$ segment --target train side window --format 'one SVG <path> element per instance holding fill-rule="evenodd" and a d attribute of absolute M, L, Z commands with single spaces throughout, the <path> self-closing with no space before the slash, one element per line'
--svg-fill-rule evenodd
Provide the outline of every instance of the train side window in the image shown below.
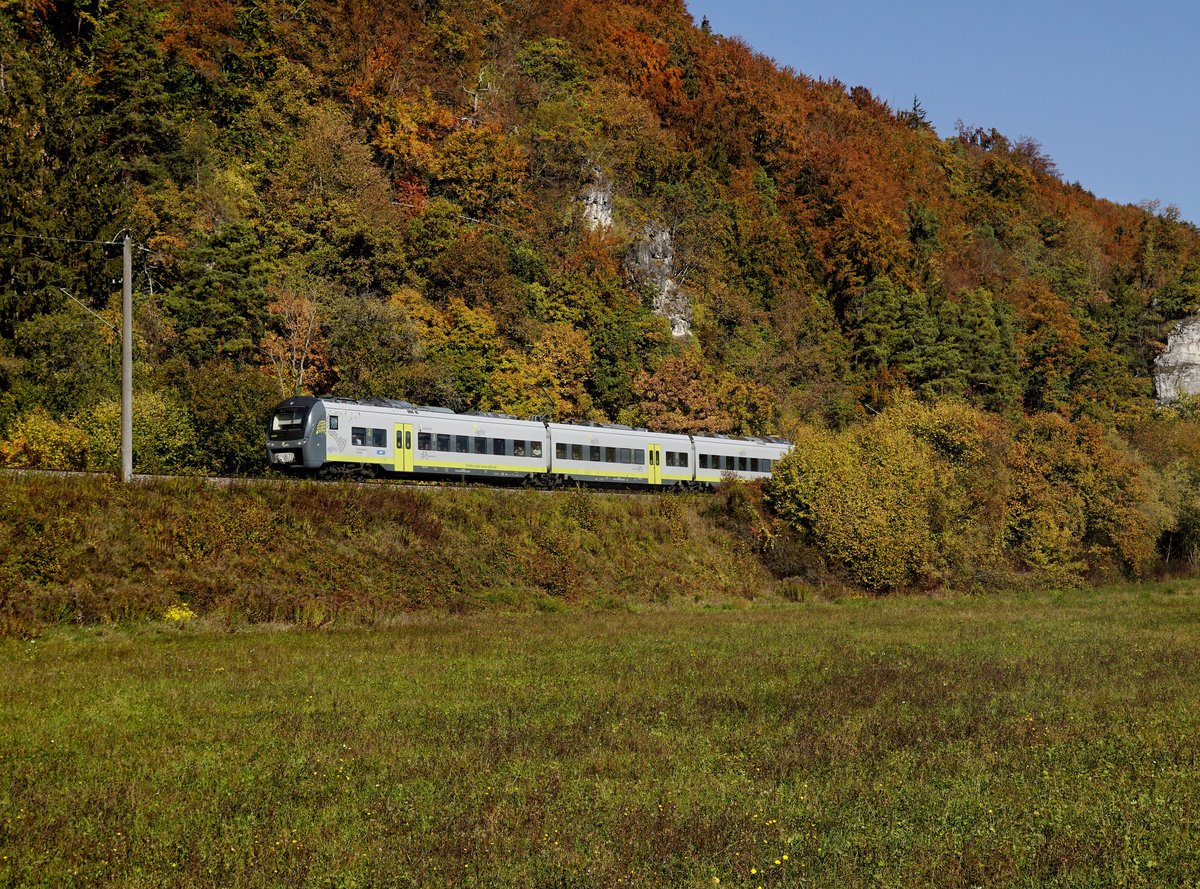
<path fill-rule="evenodd" d="M 367 430 L 363 427 L 352 427 L 352 435 L 351 440 L 352 446 L 366 446 Z"/>
<path fill-rule="evenodd" d="M 624 464 L 629 464 L 633 462 L 633 454 L 630 448 L 618 448 L 618 462 Z"/>
<path fill-rule="evenodd" d="M 371 432 L 372 447 L 377 448 L 383 448 L 387 447 L 387 439 L 386 430 L 382 429 L 372 429 Z"/>
<path fill-rule="evenodd" d="M 748 462 L 746 457 L 738 457 L 738 471 L 747 471 L 748 468 L 747 463 Z"/>
<path fill-rule="evenodd" d="M 698 464 L 699 468 L 708 468 L 708 455 L 703 453 L 698 455 Z"/>
<path fill-rule="evenodd" d="M 728 455 L 725 458 L 725 469 L 728 471 L 733 471 L 735 467 L 735 457 Z"/>
<path fill-rule="evenodd" d="M 418 449 L 424 451 L 428 451 L 432 449 L 431 433 L 426 432 L 419 432 L 417 437 L 418 445 Z"/>
<path fill-rule="evenodd" d="M 566 459 L 566 447 L 565 443 L 559 442 L 555 444 L 555 458 L 561 460 Z"/>
<path fill-rule="evenodd" d="M 765 472 L 771 472 L 772 466 L 772 460 L 764 458 L 760 460 L 760 471 Z"/>
<path fill-rule="evenodd" d="M 497 438 L 492 440 L 492 449 L 493 455 L 500 456 L 506 456 L 506 440 L 504 439 Z"/>
<path fill-rule="evenodd" d="M 688 453 L 684 452 L 679 452 L 679 467 L 688 467 L 689 457 Z"/>
<path fill-rule="evenodd" d="M 543 455 L 543 442 L 536 440 L 530 441 L 530 456 L 534 458 L 541 458 Z"/>
<path fill-rule="evenodd" d="M 611 463 L 617 462 L 616 447 L 604 447 L 604 462 Z"/>
<path fill-rule="evenodd" d="M 514 440 L 513 445 L 513 456 L 520 457 L 524 457 L 526 454 L 526 442 L 523 440 Z"/>
<path fill-rule="evenodd" d="M 670 451 L 666 451 L 666 466 L 673 467 L 677 466 L 677 457 L 676 452 Z"/>
<path fill-rule="evenodd" d="M 750 458 L 750 472 L 759 472 L 759 458 Z"/>
<path fill-rule="evenodd" d="M 456 453 L 469 453 L 470 449 L 470 444 L 468 436 L 456 435 L 455 438 L 455 449 Z"/>
<path fill-rule="evenodd" d="M 571 444 L 571 460 L 583 460 L 583 446 L 580 444 Z"/>
<path fill-rule="evenodd" d="M 448 434 L 436 434 L 436 450 L 442 452 L 449 452 L 451 449 L 451 436 Z"/>
<path fill-rule="evenodd" d="M 487 454 L 487 438 L 485 437 L 476 436 L 474 439 L 474 454 Z"/>
<path fill-rule="evenodd" d="M 642 465 L 646 463 L 646 453 L 644 449 L 634 449 L 632 456 L 632 461 L 628 460 L 622 460 L 619 462 L 632 462 L 635 464 Z"/>
<path fill-rule="evenodd" d="M 338 415 L 330 415 L 329 420 L 328 429 L 337 431 L 338 427 L 338 422 L 339 418 Z"/>
<path fill-rule="evenodd" d="M 591 462 L 602 462 L 602 451 L 600 446 L 594 446 L 590 446 L 590 451 L 589 458 Z"/>

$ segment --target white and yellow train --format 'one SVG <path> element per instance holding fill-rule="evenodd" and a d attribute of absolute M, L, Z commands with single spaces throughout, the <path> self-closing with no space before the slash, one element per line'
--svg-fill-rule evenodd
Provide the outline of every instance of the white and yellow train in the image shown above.
<path fill-rule="evenodd" d="M 444 478 L 517 482 L 548 488 L 579 482 L 607 485 L 641 485 L 699 490 L 730 477 L 748 479 L 769 477 L 774 464 L 791 446 L 781 439 L 669 434 L 611 424 L 567 424 L 482 412 L 457 413 L 444 408 L 424 407 L 394 400 L 296 397 L 279 404 L 268 423 L 266 448 L 269 465 L 285 472 L 329 478 L 383 477 Z"/>

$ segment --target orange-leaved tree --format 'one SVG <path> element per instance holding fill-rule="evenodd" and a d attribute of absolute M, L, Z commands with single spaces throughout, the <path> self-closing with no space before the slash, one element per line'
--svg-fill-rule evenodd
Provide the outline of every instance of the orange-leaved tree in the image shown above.
<path fill-rule="evenodd" d="M 270 289 L 274 298 L 268 306 L 270 330 L 261 342 L 259 347 L 265 362 L 278 384 L 281 395 L 285 397 L 302 394 L 307 387 L 315 391 L 324 381 L 327 373 L 326 346 L 320 327 L 321 306 L 317 289 L 313 282 L 292 281 L 274 286 Z"/>

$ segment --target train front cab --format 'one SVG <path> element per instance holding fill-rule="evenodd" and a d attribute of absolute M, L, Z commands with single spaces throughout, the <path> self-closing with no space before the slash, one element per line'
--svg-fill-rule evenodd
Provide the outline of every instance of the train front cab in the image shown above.
<path fill-rule="evenodd" d="M 266 448 L 268 464 L 272 467 L 289 473 L 301 473 L 313 471 L 321 467 L 325 461 L 326 443 L 326 414 L 324 406 L 319 399 L 305 396 L 288 399 L 276 407 L 267 423 L 267 435 Z"/>

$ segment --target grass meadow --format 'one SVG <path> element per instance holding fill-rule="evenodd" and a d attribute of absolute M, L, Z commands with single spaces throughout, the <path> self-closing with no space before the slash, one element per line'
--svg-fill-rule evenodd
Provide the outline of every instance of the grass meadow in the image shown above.
<path fill-rule="evenodd" d="M 772 592 L 777 581 L 744 537 L 713 517 L 723 500 L 699 496 L 626 496 L 581 490 L 550 494 L 518 489 L 390 486 L 250 481 L 219 489 L 195 478 L 122 485 L 113 478 L 0 473 L 0 635 L 32 635 L 46 625 L 126 623 L 157 619 L 178 604 L 228 625 L 280 623 L 302 626 L 377 626 L 415 612 L 602 610 L 683 600 L 703 604 L 729 603 Z"/>
<path fill-rule="evenodd" d="M 1200 875 L 1200 587 L 1193 582 L 1056 594 L 1017 594 L 941 599 L 901 598 L 618 611 L 424 617 L 373 629 L 224 629 L 216 622 L 49 629 L 36 639 L 0 639 L 0 884 L 15 886 L 733 886 L 1196 886 Z"/>

